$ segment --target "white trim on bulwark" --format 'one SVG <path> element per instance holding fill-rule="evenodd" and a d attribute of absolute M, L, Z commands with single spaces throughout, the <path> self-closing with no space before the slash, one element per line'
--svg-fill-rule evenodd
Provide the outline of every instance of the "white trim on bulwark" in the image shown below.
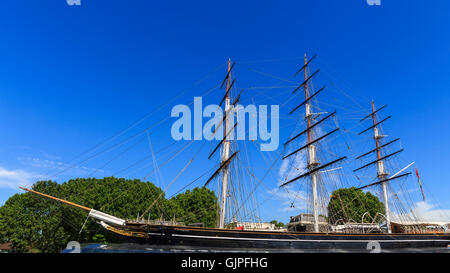
<path fill-rule="evenodd" d="M 171 236 L 181 237 L 198 238 L 218 239 L 239 240 L 247 240 L 252 241 L 256 240 L 261 241 L 291 241 L 314 242 L 370 242 L 374 241 L 379 242 L 425 242 L 423 241 L 430 242 L 450 242 L 450 240 L 439 240 L 434 239 L 430 240 L 411 239 L 405 240 L 399 240 L 395 239 L 387 240 L 377 240 L 373 239 L 371 240 L 367 239 L 357 240 L 350 240 L 346 239 L 338 240 L 330 240 L 324 239 L 320 240 L 314 239 L 282 239 L 248 238 L 225 237 L 215 236 L 211 236 L 189 235 L 184 235 L 172 234 Z"/>

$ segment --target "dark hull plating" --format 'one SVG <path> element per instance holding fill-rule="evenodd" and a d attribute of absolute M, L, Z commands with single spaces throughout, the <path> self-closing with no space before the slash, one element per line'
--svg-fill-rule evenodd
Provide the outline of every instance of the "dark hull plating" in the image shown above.
<path fill-rule="evenodd" d="M 142 225 L 132 225 L 116 229 L 126 230 L 127 235 L 121 234 L 125 242 L 137 243 L 151 245 L 163 245 L 177 247 L 200 247 L 218 249 L 247 249 L 270 250 L 331 250 L 336 249 L 359 250 L 366 251 L 370 249 L 379 247 L 386 250 L 416 248 L 416 249 L 427 248 L 444 248 L 450 246 L 450 234 L 357 234 L 315 233 L 281 232 L 259 231 L 248 231 L 190 227 L 164 226 Z"/>

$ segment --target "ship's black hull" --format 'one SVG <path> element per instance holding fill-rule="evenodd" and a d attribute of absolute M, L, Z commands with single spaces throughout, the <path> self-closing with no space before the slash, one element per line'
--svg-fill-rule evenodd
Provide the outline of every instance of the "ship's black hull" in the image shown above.
<path fill-rule="evenodd" d="M 230 249 L 237 250 L 241 249 L 268 250 L 341 250 L 366 251 L 371 249 L 378 250 L 412 249 L 435 248 L 447 248 L 450 244 L 450 234 L 355 234 L 311 233 L 278 232 L 262 231 L 249 231 L 188 227 L 164 226 L 156 226 L 143 225 L 139 226 L 126 227 L 126 232 L 118 232 L 119 226 L 110 230 L 120 234 L 125 242 L 137 243 L 149 245 L 159 245 L 188 248 Z"/>

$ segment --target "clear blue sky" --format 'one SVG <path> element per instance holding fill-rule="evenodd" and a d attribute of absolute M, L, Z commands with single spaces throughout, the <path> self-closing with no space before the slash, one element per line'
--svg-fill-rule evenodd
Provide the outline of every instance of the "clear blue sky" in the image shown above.
<path fill-rule="evenodd" d="M 392 136 L 401 137 L 406 152 L 401 156 L 417 163 L 424 184 L 445 209 L 450 209 L 450 174 L 447 169 L 450 164 L 450 116 L 447 111 L 450 100 L 450 1 L 419 1 L 381 0 L 381 6 L 368 6 L 364 0 L 338 1 L 173 1 L 103 1 L 81 0 L 81 6 L 68 6 L 65 0 L 41 1 L 10 0 L 2 2 L 0 13 L 0 140 L 0 189 L 0 204 L 17 191 L 15 186 L 58 171 L 73 157 L 113 135 L 177 95 L 184 89 L 191 87 L 176 103 L 191 103 L 193 95 L 200 95 L 223 77 L 224 67 L 201 85 L 193 87 L 194 83 L 230 58 L 242 63 L 250 60 L 291 59 L 286 62 L 275 62 L 260 68 L 275 75 L 286 76 L 298 67 L 304 53 L 319 54 L 318 68 L 332 71 L 352 87 L 369 107 L 370 99 L 375 99 L 378 105 L 388 104 L 388 113 L 394 119 L 386 128 Z M 104 163 L 127 147 L 122 147 L 103 157 L 88 161 L 54 179 L 61 182 L 71 177 L 87 175 L 96 167 L 102 169 L 95 176 L 111 175 L 148 154 L 148 143 L 144 142 L 125 156 L 102 168 Z M 170 123 L 162 126 L 151 139 L 155 150 L 168 144 Z M 139 125 L 141 129 L 169 115 L 172 104 Z M 147 174 L 145 169 L 122 176 L 142 179 Z M 189 154 L 174 160 L 179 171 L 189 158 Z M 162 171 L 163 183 L 168 184 L 173 177 L 171 170 Z M 196 166 L 190 177 L 201 174 Z M 286 222 L 288 213 L 278 218 Z M 217 103 L 220 94 L 210 100 Z M 275 213 L 265 218 L 277 217 Z"/>

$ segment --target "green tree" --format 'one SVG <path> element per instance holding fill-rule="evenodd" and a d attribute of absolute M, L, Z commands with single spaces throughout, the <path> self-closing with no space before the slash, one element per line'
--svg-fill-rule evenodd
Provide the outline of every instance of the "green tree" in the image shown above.
<path fill-rule="evenodd" d="M 384 214 L 384 204 L 375 196 L 369 192 L 364 193 L 361 189 L 360 191 L 354 187 L 346 188 L 339 189 L 333 192 L 328 206 L 328 217 L 333 223 L 341 219 L 345 222 L 349 222 L 351 220 L 360 223 L 363 216 L 367 211 L 371 217 L 364 217 L 364 222 L 371 222 L 373 217 L 377 216 L 377 213 L 379 213 L 375 222 L 379 222 L 382 218 L 379 214 Z"/>
<path fill-rule="evenodd" d="M 107 177 L 102 179 L 90 178 L 84 179 L 78 178 L 59 184 L 52 181 L 40 181 L 35 183 L 32 188 L 37 191 L 70 201 L 91 208 L 105 212 L 124 219 L 135 219 L 140 216 L 151 206 L 150 210 L 144 215 L 145 219 L 172 219 L 174 214 L 178 218 L 186 218 L 186 222 L 202 222 L 209 226 L 215 226 L 215 207 L 217 207 L 217 199 L 212 191 L 197 188 L 167 200 L 161 189 L 149 182 L 144 182 L 137 179 L 131 180 L 112 177 Z M 10 197 L 0 209 L 0 242 L 11 242 L 14 249 L 19 252 L 60 252 L 66 246 L 69 241 L 111 243 L 120 241 L 118 237 L 102 228 L 92 220 L 87 218 L 88 212 L 27 192 Z M 83 233 L 79 233 L 83 226 Z"/>
<path fill-rule="evenodd" d="M 62 249 L 70 236 L 65 230 L 65 223 L 63 223 L 65 217 L 64 212 L 59 204 L 51 200 L 38 199 L 30 193 L 26 194 L 16 194 L 8 199 L 0 209 L 0 240 L 4 242 L 11 242 L 14 249 L 19 252 L 52 252 L 56 249 Z M 45 188 L 45 193 L 57 195 L 59 186 L 56 182 L 46 181 L 38 184 L 34 187 L 37 191 Z"/>
<path fill-rule="evenodd" d="M 270 222 L 270 223 L 275 225 L 275 227 L 280 228 L 284 227 L 285 226 L 284 223 L 276 221 L 277 220 L 273 220 L 271 221 Z"/>
<path fill-rule="evenodd" d="M 207 227 L 215 227 L 217 218 L 218 206 L 217 198 L 214 192 L 204 187 L 200 188 L 197 187 L 192 190 L 188 190 L 184 193 L 179 194 L 169 200 L 169 210 L 173 218 L 186 224 L 195 223 L 203 223 Z"/>

